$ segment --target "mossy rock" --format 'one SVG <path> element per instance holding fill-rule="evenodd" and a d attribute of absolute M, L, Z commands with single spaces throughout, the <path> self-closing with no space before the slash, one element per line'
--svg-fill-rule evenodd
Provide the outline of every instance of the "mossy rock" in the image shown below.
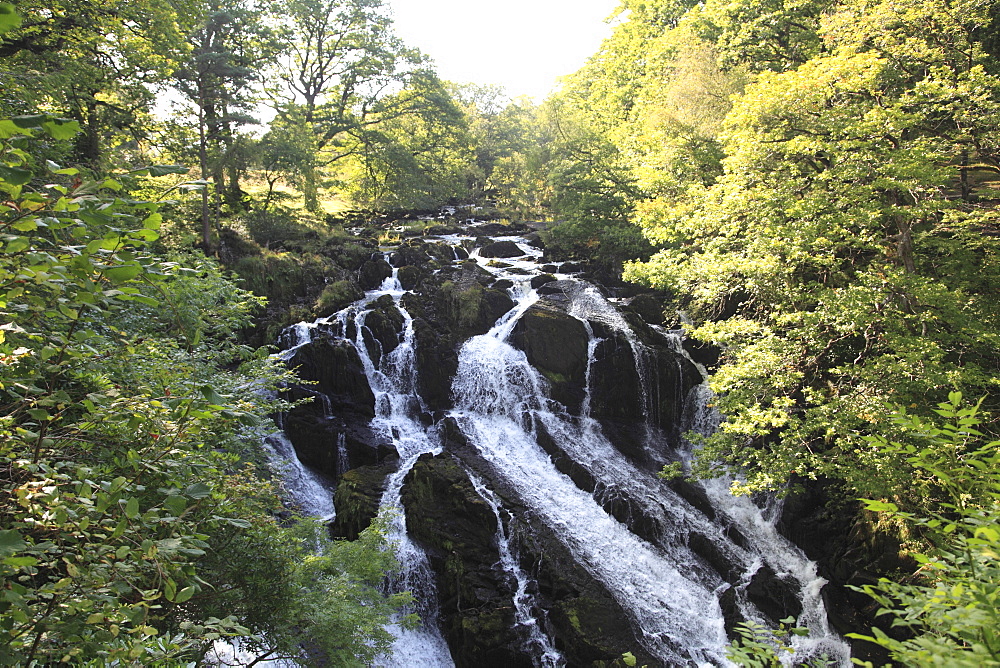
<path fill-rule="evenodd" d="M 585 395 L 589 337 L 583 323 L 549 302 L 540 301 L 528 309 L 516 324 L 511 337 L 512 344 L 525 352 L 529 362 L 549 380 L 552 398 L 564 404 L 571 412 L 578 413 Z"/>
<path fill-rule="evenodd" d="M 395 462 L 378 466 L 362 466 L 346 472 L 339 482 L 334 497 L 336 516 L 331 528 L 335 536 L 355 541 L 362 530 L 367 528 L 377 515 L 381 498 L 385 490 L 386 479 L 395 469 Z"/>

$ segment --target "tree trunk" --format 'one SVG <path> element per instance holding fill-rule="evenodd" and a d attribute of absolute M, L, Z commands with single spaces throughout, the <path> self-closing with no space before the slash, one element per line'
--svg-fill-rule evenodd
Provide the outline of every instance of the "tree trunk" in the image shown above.
<path fill-rule="evenodd" d="M 208 182 L 208 160 L 207 141 L 204 109 L 203 105 L 199 104 L 199 161 L 201 181 Z M 202 186 L 201 224 L 202 244 L 205 253 L 209 254 L 211 250 L 211 220 L 209 210 L 209 196 L 207 183 Z"/>
<path fill-rule="evenodd" d="M 318 189 L 316 179 L 317 177 L 315 164 L 310 156 L 303 166 L 303 189 L 304 205 L 307 210 L 314 213 L 319 212 Z"/>

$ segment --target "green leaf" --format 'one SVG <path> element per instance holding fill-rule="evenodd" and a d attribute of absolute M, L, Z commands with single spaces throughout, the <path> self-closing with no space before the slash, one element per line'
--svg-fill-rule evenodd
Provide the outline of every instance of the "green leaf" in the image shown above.
<path fill-rule="evenodd" d="M 21 24 L 21 18 L 12 4 L 4 2 L 0 2 L 0 33 L 4 33 L 19 27 Z"/>
<path fill-rule="evenodd" d="M 27 218 L 27 219 L 19 221 L 11 226 L 14 230 L 22 232 L 29 232 L 37 230 L 39 226 L 37 218 Z"/>
<path fill-rule="evenodd" d="M 0 533 L 0 555 L 11 554 L 26 548 L 26 544 L 16 530 L 2 530 Z"/>
<path fill-rule="evenodd" d="M 167 601 L 174 601 L 177 593 L 177 589 L 176 584 L 171 578 L 167 578 L 164 585 L 164 596 Z"/>
<path fill-rule="evenodd" d="M 38 562 L 37 558 L 29 556 L 24 556 L 20 557 L 8 557 L 3 559 L 3 563 L 14 568 L 21 568 L 35 566 Z"/>
<path fill-rule="evenodd" d="M 216 391 L 213 387 L 206 385 L 200 388 L 203 395 L 211 404 L 218 405 L 222 405 L 226 403 L 226 400 L 220 395 Z M 200 331 L 195 333 L 195 340 L 200 342 Z"/>
<path fill-rule="evenodd" d="M 45 114 L 35 114 L 33 115 L 23 115 L 14 117 L 10 119 L 17 127 L 24 129 L 37 129 L 41 128 L 43 123 L 50 117 Z"/>
<path fill-rule="evenodd" d="M 134 497 L 128 498 L 125 508 L 125 514 L 127 518 L 132 519 L 137 517 L 139 513 L 139 501 Z"/>
<path fill-rule="evenodd" d="M 162 222 L 162 214 L 156 212 L 152 213 L 143 220 L 143 226 L 145 229 L 154 230 L 159 229 Z"/>
<path fill-rule="evenodd" d="M 8 241 L 5 251 L 8 254 L 18 253 L 26 249 L 30 246 L 30 242 L 28 238 L 24 237 L 16 237 Z"/>
<path fill-rule="evenodd" d="M 2 119 L 0 122 L 0 139 L 7 139 L 19 135 L 26 134 L 26 131 L 18 126 L 10 119 Z"/>
<path fill-rule="evenodd" d="M 16 186 L 26 185 L 31 180 L 32 174 L 29 170 L 14 167 L 0 166 L 0 179 Z"/>
<path fill-rule="evenodd" d="M 211 488 L 203 482 L 197 482 L 189 486 L 184 490 L 184 494 L 189 497 L 195 499 L 201 499 L 207 497 L 211 494 Z"/>
<path fill-rule="evenodd" d="M 191 598 L 195 594 L 197 590 L 194 586 L 189 586 L 182 589 L 177 593 L 175 601 L 177 604 L 185 602 Z"/>
<path fill-rule="evenodd" d="M 54 118 L 42 123 L 42 127 L 53 139 L 60 140 L 70 139 L 80 132 L 81 128 L 79 122 L 74 120 Z"/>
<path fill-rule="evenodd" d="M 173 516 L 180 516 L 184 511 L 187 506 L 187 500 L 184 496 L 178 495 L 173 495 L 168 497 L 163 503 L 163 505 Z"/>
<path fill-rule="evenodd" d="M 118 265 L 106 268 L 104 271 L 105 276 L 114 283 L 121 283 L 136 278 L 142 271 L 141 265 L 135 264 L 129 264 L 127 265 Z"/>

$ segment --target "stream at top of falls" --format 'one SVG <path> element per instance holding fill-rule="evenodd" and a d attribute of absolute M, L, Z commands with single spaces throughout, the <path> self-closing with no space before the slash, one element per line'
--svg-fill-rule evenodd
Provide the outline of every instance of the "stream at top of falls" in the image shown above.
<path fill-rule="evenodd" d="M 683 442 L 670 444 L 654 418 L 649 352 L 619 311 L 594 286 L 568 274 L 555 274 L 567 287 L 567 314 L 583 323 L 589 338 L 585 398 L 577 416 L 548 396 L 548 382 L 508 340 L 521 318 L 540 297 L 529 281 L 538 271 L 539 252 L 518 237 L 496 237 L 516 242 L 525 256 L 496 265 L 473 250 L 470 257 L 493 274 L 514 284 L 507 290 L 515 305 L 486 333 L 466 339 L 458 353 L 458 370 L 452 382 L 453 407 L 448 413 L 483 463 L 483 470 L 466 472 L 476 491 L 496 516 L 500 566 L 514 583 L 515 623 L 523 630 L 524 650 L 535 666 L 566 666 L 555 639 L 542 628 L 540 603 L 530 595 L 534 587 L 505 525 L 514 517 L 504 504 L 514 503 L 570 551 L 579 565 L 608 591 L 627 616 L 638 643 L 664 666 L 728 666 L 726 620 L 719 599 L 730 588 L 742 618 L 766 625 L 769 621 L 744 592 L 757 571 L 764 567 L 795 582 L 802 608 L 797 621 L 810 635 L 792 639 L 796 654 L 785 658 L 787 664 L 825 655 L 837 666 L 849 665 L 849 647 L 829 629 L 820 591 L 824 583 L 812 562 L 778 533 L 773 520 L 747 498 L 730 496 L 727 479 L 699 483 L 714 512 L 711 519 L 648 470 L 627 458 L 606 437 L 599 421 L 590 416 L 591 374 L 598 342 L 592 322 L 621 335 L 632 350 L 642 397 L 646 448 L 677 460 L 692 456 Z M 395 446 L 400 463 L 387 480 L 379 508 L 390 516 L 389 539 L 396 545 L 403 572 L 388 585 L 395 591 L 412 591 L 422 624 L 416 630 L 390 626 L 396 639 L 392 654 L 381 659 L 379 666 L 455 666 L 439 626 L 434 578 L 422 548 L 408 536 L 401 496 L 405 478 L 421 455 L 443 452 L 437 424 L 427 425 L 425 404 L 417 391 L 413 318 L 402 303 L 403 291 L 396 271 L 360 301 L 325 319 L 291 326 L 283 335 L 283 359 L 318 336 L 332 336 L 350 342 L 357 350 L 376 401 L 371 428 Z M 369 348 L 364 323 L 375 301 L 388 294 L 403 318 L 396 346 L 387 354 Z M 710 431 L 718 422 L 705 383 L 681 397 L 683 419 L 678 431 Z M 596 488 L 588 492 L 560 471 L 538 440 L 542 434 L 594 478 Z M 613 499 L 621 499 L 657 529 L 640 535 L 607 510 Z M 691 545 L 708 542 L 737 575 L 724 578 Z M 285 466 L 286 485 L 292 489 L 302 484 L 301 465 Z M 684 355 L 678 334 L 666 332 L 663 344 Z M 280 433 L 271 442 L 288 461 L 287 440 Z M 310 501 L 310 512 L 329 518 L 324 505 Z M 471 237 L 455 236 L 444 240 L 455 245 Z"/>

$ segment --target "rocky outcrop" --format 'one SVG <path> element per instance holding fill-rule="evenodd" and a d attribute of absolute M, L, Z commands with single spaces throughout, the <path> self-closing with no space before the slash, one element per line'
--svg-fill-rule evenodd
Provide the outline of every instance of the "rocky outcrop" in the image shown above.
<path fill-rule="evenodd" d="M 327 397 L 342 410 L 360 418 L 371 419 L 375 414 L 373 393 L 367 379 L 357 349 L 349 342 L 322 337 L 310 344 L 299 348 L 287 363 L 290 368 L 296 369 L 300 378 L 315 383 L 310 388 L 319 392 Z"/>
<path fill-rule="evenodd" d="M 288 362 L 289 367 L 297 369 L 301 379 L 314 383 L 291 388 L 289 397 L 294 400 L 309 398 L 310 402 L 292 409 L 283 419 L 284 427 L 301 461 L 332 477 L 344 468 L 337 455 L 337 443 L 342 437 L 352 465 L 374 464 L 395 457 L 395 449 L 372 431 L 368 425 L 375 414 L 374 397 L 356 348 L 346 341 L 320 337 L 309 345 L 299 348 Z"/>
<path fill-rule="evenodd" d="M 656 661 L 643 651 L 625 612 L 610 592 L 578 563 L 569 549 L 549 530 L 530 521 L 517 501 L 493 480 L 490 485 L 502 499 L 504 508 L 512 516 L 509 534 L 515 536 L 524 571 L 533 574 L 537 587 L 536 597 L 541 607 L 550 612 L 542 622 L 571 666 L 609 666 L 630 650 L 642 665 L 657 665 Z M 488 611 L 493 605 L 511 606 L 512 586 L 496 569 L 495 534 L 495 516 L 476 493 L 457 460 L 468 466 L 480 465 L 462 433 L 451 420 L 445 420 L 442 432 L 447 454 L 421 460 L 421 474 L 414 473 L 413 482 L 421 480 L 425 496 L 435 502 L 420 502 L 419 491 L 403 489 L 409 517 L 420 525 L 420 542 L 432 552 L 455 552 L 452 564 L 463 558 L 458 545 L 473 545 L 472 553 L 479 553 L 479 563 L 462 561 L 463 581 L 479 606 L 472 615 L 473 620 L 461 623 L 479 629 L 484 619 L 496 619 Z M 494 634 L 488 624 L 484 629 L 490 647 L 499 647 L 507 637 L 505 646 L 514 650 L 506 664 L 464 660 L 474 649 L 458 644 L 451 645 L 457 665 L 521 666 L 525 656 L 519 638 Z M 454 573 L 447 570 L 447 557 L 442 563 L 439 556 L 435 570 L 440 580 L 456 579 Z M 457 634 L 448 638 L 460 638 L 464 643 L 479 642 L 474 636 Z M 432 506 L 439 504 L 450 509 L 449 513 L 435 514 Z M 460 585 L 454 582 L 443 586 L 450 592 Z M 488 470 L 478 470 L 479 475 L 489 477 Z M 421 516 L 431 512 L 430 521 Z"/>
<path fill-rule="evenodd" d="M 480 256 L 488 258 L 507 258 L 520 257 L 526 254 L 514 241 L 504 240 L 486 244 L 480 250 Z"/>
<path fill-rule="evenodd" d="M 392 273 L 392 266 L 380 255 L 376 255 L 364 263 L 359 270 L 358 282 L 361 287 L 366 290 L 370 290 L 380 286 L 384 279 L 391 277 Z"/>
<path fill-rule="evenodd" d="M 337 487 L 334 498 L 337 515 L 330 529 L 335 537 L 355 540 L 360 532 L 369 527 L 377 515 L 382 494 L 385 490 L 386 477 L 396 469 L 395 462 L 389 464 L 361 466 L 352 469 L 344 474 Z"/>
<path fill-rule="evenodd" d="M 423 455 L 406 478 L 402 499 L 408 515 L 408 529 L 410 536 L 424 546 L 436 578 L 443 631 L 457 666 L 484 665 L 530 667 L 533 663 L 523 651 L 523 643 L 516 629 L 512 604 L 514 588 L 499 565 L 500 557 L 495 543 L 496 517 L 492 510 L 476 492 L 457 460 L 447 454 L 435 457 Z"/>
<path fill-rule="evenodd" d="M 391 296 L 385 295 L 372 304 L 372 309 L 365 315 L 362 333 L 366 348 L 373 364 L 377 365 L 382 357 L 388 355 L 398 347 L 401 339 L 404 319 Z"/>
<path fill-rule="evenodd" d="M 516 324 L 511 336 L 511 344 L 524 351 L 529 362 L 549 381 L 551 397 L 566 406 L 571 412 L 578 414 L 585 395 L 589 337 L 583 323 L 568 314 L 553 301 L 543 299 L 528 308 Z"/>

